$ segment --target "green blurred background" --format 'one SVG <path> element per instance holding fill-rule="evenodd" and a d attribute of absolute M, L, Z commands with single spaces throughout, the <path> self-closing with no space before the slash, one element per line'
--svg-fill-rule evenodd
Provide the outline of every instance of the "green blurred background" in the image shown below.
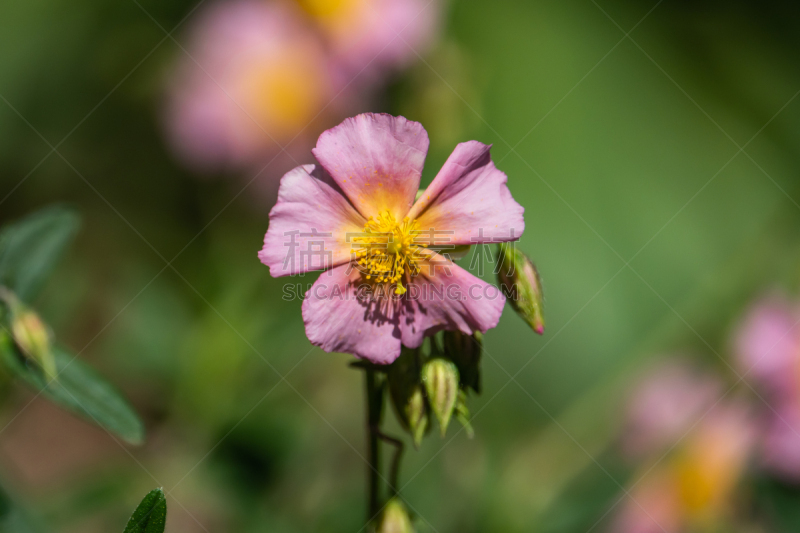
<path fill-rule="evenodd" d="M 420 532 L 587 531 L 616 500 L 629 473 L 610 451 L 631 373 L 659 354 L 682 352 L 719 364 L 728 349 L 730 329 L 748 298 L 774 286 L 796 287 L 800 260 L 800 101 L 800 8 L 785 1 L 450 0 L 437 44 L 416 64 L 389 84 L 375 108 L 423 122 L 432 139 L 424 179 L 429 182 L 457 142 L 472 139 L 494 144 L 493 157 L 525 211 L 527 229 L 518 246 L 535 259 L 544 280 L 548 329 L 540 339 L 508 307 L 497 329 L 486 335 L 483 395 L 471 401 L 475 439 L 452 430 L 446 439 L 426 438 L 420 450 L 407 453 L 401 477 L 404 496 L 419 515 Z M 165 78 L 181 50 L 132 0 L 9 0 L 0 9 L 0 217 L 4 223 L 54 201 L 75 205 L 85 220 L 76 244 L 36 304 L 61 338 L 125 391 L 147 423 L 148 441 L 142 448 L 123 447 L 105 434 L 16 388 L 8 390 L 0 421 L 0 470 L 10 491 L 49 529 L 64 532 L 119 531 L 140 497 L 156 485 L 171 492 L 167 532 L 357 532 L 364 524 L 363 393 L 360 373 L 346 367 L 351 356 L 324 354 L 305 339 L 299 301 L 282 301 L 283 280 L 273 280 L 256 256 L 267 226 L 270 201 L 241 190 L 246 182 L 230 175 L 200 178 L 181 167 L 166 148 L 159 117 Z M 193 0 L 139 0 L 161 25 L 171 30 L 196 6 Z M 266 172 L 258 180 L 278 179 Z"/>

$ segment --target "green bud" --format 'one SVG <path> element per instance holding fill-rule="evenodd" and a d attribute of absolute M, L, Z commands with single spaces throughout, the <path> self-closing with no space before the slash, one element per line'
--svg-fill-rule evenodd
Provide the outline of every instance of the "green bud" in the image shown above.
<path fill-rule="evenodd" d="M 376 533 L 414 533 L 414 529 L 411 522 L 408 512 L 402 502 L 396 498 L 392 498 L 386 505 L 382 514 L 378 528 Z"/>
<path fill-rule="evenodd" d="M 414 350 L 403 347 L 401 355 L 389 368 L 387 373 L 391 400 L 396 414 L 401 424 L 412 436 L 415 446 L 419 447 L 423 437 L 429 426 L 428 407 L 426 403 L 420 378 L 419 357 L 419 350 Z"/>
<path fill-rule="evenodd" d="M 55 360 L 51 349 L 50 334 L 48 329 L 37 313 L 27 307 L 13 294 L 4 289 L 0 297 L 6 304 L 9 314 L 11 336 L 16 347 L 23 357 L 31 360 L 40 367 L 48 379 L 55 379 L 57 374 Z"/>
<path fill-rule="evenodd" d="M 471 416 L 466 403 L 467 397 L 466 391 L 462 390 L 459 390 L 458 398 L 456 404 L 455 410 L 456 418 L 463 427 L 467 433 L 468 438 L 474 438 L 474 429 L 472 428 L 470 420 Z"/>
<path fill-rule="evenodd" d="M 543 298 L 541 281 L 537 270 L 534 264 L 525 254 L 518 250 L 510 243 L 502 243 L 498 248 L 498 281 L 504 294 L 508 299 L 514 309 L 529 325 L 538 334 L 543 334 L 545 324 L 543 312 Z"/>
<path fill-rule="evenodd" d="M 440 425 L 442 437 L 444 437 L 455 406 L 458 394 L 459 374 L 456 365 L 451 361 L 438 357 L 427 361 L 422 370 L 422 378 L 431 407 Z"/>
<path fill-rule="evenodd" d="M 443 337 L 444 341 L 445 353 L 457 366 L 460 378 L 460 387 L 465 388 L 471 388 L 480 395 L 481 389 L 481 380 L 480 363 L 482 351 L 482 333 L 476 332 L 472 335 L 467 335 L 457 331 L 445 331 Z"/>
<path fill-rule="evenodd" d="M 428 409 L 423 392 L 422 386 L 418 384 L 413 390 L 411 395 L 406 404 L 405 409 L 405 414 L 407 418 L 408 429 L 412 436 L 415 447 L 419 447 L 429 425 Z"/>

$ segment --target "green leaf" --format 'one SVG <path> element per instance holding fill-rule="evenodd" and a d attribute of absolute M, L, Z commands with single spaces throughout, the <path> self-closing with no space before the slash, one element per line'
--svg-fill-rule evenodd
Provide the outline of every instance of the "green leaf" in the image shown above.
<path fill-rule="evenodd" d="M 158 488 L 147 494 L 136 509 L 130 519 L 123 533 L 163 533 L 165 528 L 167 509 L 166 499 L 162 488 Z"/>
<path fill-rule="evenodd" d="M 36 212 L 15 223 L 6 226 L 0 230 L 0 283 L 10 289 L 22 300 L 30 303 L 37 294 L 77 232 L 80 222 L 79 216 L 74 210 L 61 206 L 52 206 Z"/>
<path fill-rule="evenodd" d="M 75 356 L 56 346 L 53 350 L 58 376 L 56 380 L 48 380 L 40 367 L 25 360 L 16 350 L 7 335 L 3 335 L 2 344 L 0 344 L 0 356 L 8 369 L 34 389 L 58 405 L 92 422 L 132 444 L 141 444 L 145 438 L 143 424 L 133 409 L 120 393 L 91 367 Z"/>

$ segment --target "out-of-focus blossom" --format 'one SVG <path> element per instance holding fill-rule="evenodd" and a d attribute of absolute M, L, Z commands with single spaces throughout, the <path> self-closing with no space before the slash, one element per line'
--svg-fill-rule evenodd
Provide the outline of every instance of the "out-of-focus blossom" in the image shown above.
<path fill-rule="evenodd" d="M 684 439 L 676 442 L 676 449 L 651 469 L 649 465 L 638 475 L 644 477 L 635 484 L 623 503 L 611 530 L 615 533 L 674 533 L 719 525 L 729 519 L 734 506 L 735 489 L 754 448 L 757 432 L 749 406 L 736 400 L 716 405 Z"/>
<path fill-rule="evenodd" d="M 660 451 L 673 444 L 689 430 L 715 402 L 721 393 L 722 385 L 720 381 L 715 375 L 698 370 L 686 361 L 679 359 L 670 359 L 645 374 L 636 385 L 626 405 L 625 422 L 622 439 L 622 451 L 632 457 L 639 457 Z"/>
<path fill-rule="evenodd" d="M 193 22 L 190 38 L 170 82 L 165 117 L 168 139 L 178 157 L 191 167 L 205 172 L 269 165 L 268 175 L 280 175 L 297 164 L 308 151 L 317 133 L 332 123 L 369 105 L 376 89 L 390 72 L 402 66 L 426 48 L 436 25 L 438 0 L 231 0 L 215 4 L 199 14 Z"/>
<path fill-rule="evenodd" d="M 800 408 L 795 401 L 783 401 L 773 405 L 771 409 L 767 409 L 764 413 L 766 421 L 762 445 L 762 458 L 763 466 L 771 472 L 789 481 L 796 483 L 800 482 Z"/>
<path fill-rule="evenodd" d="M 180 157 L 194 168 L 217 170 L 224 167 L 253 163 L 268 154 L 277 154 L 283 146 L 310 124 L 332 97 L 331 68 L 321 45 L 294 6 L 255 0 L 236 0 L 215 5 L 199 15 L 191 35 L 191 40 L 172 81 L 166 115 L 166 123 L 171 143 Z"/>
<path fill-rule="evenodd" d="M 672 533 L 680 531 L 682 514 L 679 491 L 674 475 L 668 468 L 656 468 L 647 474 L 645 478 L 626 495 L 614 520 L 610 531 L 614 533 Z"/>
<path fill-rule="evenodd" d="M 738 370 L 746 382 L 753 385 L 765 402 L 762 415 L 766 421 L 762 445 L 762 457 L 764 468 L 790 481 L 800 482 L 800 307 L 781 295 L 772 295 L 756 303 L 744 318 L 735 342 Z"/>
<path fill-rule="evenodd" d="M 513 198 L 507 186 L 507 176 L 492 163 L 489 146 L 473 140 L 458 145 L 425 192 L 415 201 L 429 142 L 427 133 L 421 124 L 385 114 L 361 114 L 321 134 L 313 153 L 320 164 L 297 167 L 282 178 L 277 203 L 270 213 L 270 222 L 259 257 L 274 277 L 326 269 L 305 296 L 302 312 L 308 338 L 326 351 L 351 353 L 379 364 L 390 364 L 400 355 L 401 347 L 418 348 L 427 336 L 443 330 L 457 330 L 469 335 L 496 327 L 506 301 L 498 289 L 477 278 L 434 250 L 438 247 L 516 240 L 524 231 L 523 209 Z"/>
<path fill-rule="evenodd" d="M 437 23 L 439 0 L 296 0 L 317 24 L 325 36 L 333 56 L 343 71 L 339 73 L 346 79 L 360 73 L 364 74 L 364 81 L 373 80 L 375 75 L 405 66 L 408 62 L 424 52 L 431 40 Z"/>
<path fill-rule="evenodd" d="M 756 381 L 764 387 L 764 392 L 772 399 L 786 399 L 797 395 L 800 382 L 800 309 L 786 298 L 776 294 L 767 297 L 756 303 L 745 317 L 738 331 L 735 344 L 738 368 L 745 381 Z"/>

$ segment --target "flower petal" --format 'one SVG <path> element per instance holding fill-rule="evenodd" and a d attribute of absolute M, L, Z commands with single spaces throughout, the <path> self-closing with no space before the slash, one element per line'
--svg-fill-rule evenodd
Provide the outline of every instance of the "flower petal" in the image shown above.
<path fill-rule="evenodd" d="M 319 138 L 313 154 L 341 188 L 358 211 L 365 217 L 373 216 L 388 209 L 400 221 L 412 206 L 418 187 L 429 143 L 427 133 L 421 124 L 386 114 L 366 113 L 347 119 L 339 125 L 323 133 Z"/>
<path fill-rule="evenodd" d="M 312 343 L 328 352 L 349 353 L 377 364 L 390 364 L 400 355 L 401 347 L 400 332 L 398 326 L 400 319 L 400 307 L 397 300 L 384 301 L 385 305 L 379 306 L 368 298 L 357 293 L 362 284 L 360 271 L 348 265 L 340 265 L 322 274 L 307 293 L 302 306 L 302 312 L 307 336 Z"/>
<path fill-rule="evenodd" d="M 767 468 L 779 476 L 793 483 L 800 481 L 800 411 L 794 398 L 795 401 L 787 401 L 779 402 L 773 409 L 765 426 L 765 431 L 762 460 Z"/>
<path fill-rule="evenodd" d="M 420 346 L 425 336 L 430 335 L 442 330 L 458 330 L 468 335 L 478 331 L 484 333 L 497 325 L 505 303 L 505 298 L 497 288 L 474 276 L 445 257 L 429 250 L 424 250 L 425 257 L 420 264 L 421 270 L 408 284 L 406 296 L 403 298 L 404 308 L 399 324 L 402 334 L 402 343 L 406 346 L 413 348 Z"/>
<path fill-rule="evenodd" d="M 433 245 L 468 245 L 489 242 L 502 242 L 516 240 L 521 236 L 524 230 L 523 208 L 512 197 L 507 185 L 507 176 L 495 167 L 490 155 L 490 146 L 476 141 L 471 141 L 458 145 L 431 184 L 411 209 L 408 216 L 418 221 L 421 231 L 426 232 L 432 229 L 437 232 Z M 438 234 L 442 231 L 449 233 L 445 235 Z"/>
<path fill-rule="evenodd" d="M 784 296 L 776 294 L 768 296 L 752 307 L 738 329 L 734 346 L 740 372 L 755 379 L 771 397 L 780 397 L 791 396 L 796 388 L 795 369 L 800 342 L 800 326 L 797 312 Z"/>
<path fill-rule="evenodd" d="M 259 253 L 259 259 L 270 268 L 270 273 L 274 278 L 314 270 L 322 270 L 351 261 L 351 247 L 346 233 L 361 232 L 366 221 L 356 211 L 322 168 L 315 165 L 304 165 L 289 171 L 281 180 L 277 202 L 271 211 L 269 227 L 264 239 L 264 247 Z"/>

